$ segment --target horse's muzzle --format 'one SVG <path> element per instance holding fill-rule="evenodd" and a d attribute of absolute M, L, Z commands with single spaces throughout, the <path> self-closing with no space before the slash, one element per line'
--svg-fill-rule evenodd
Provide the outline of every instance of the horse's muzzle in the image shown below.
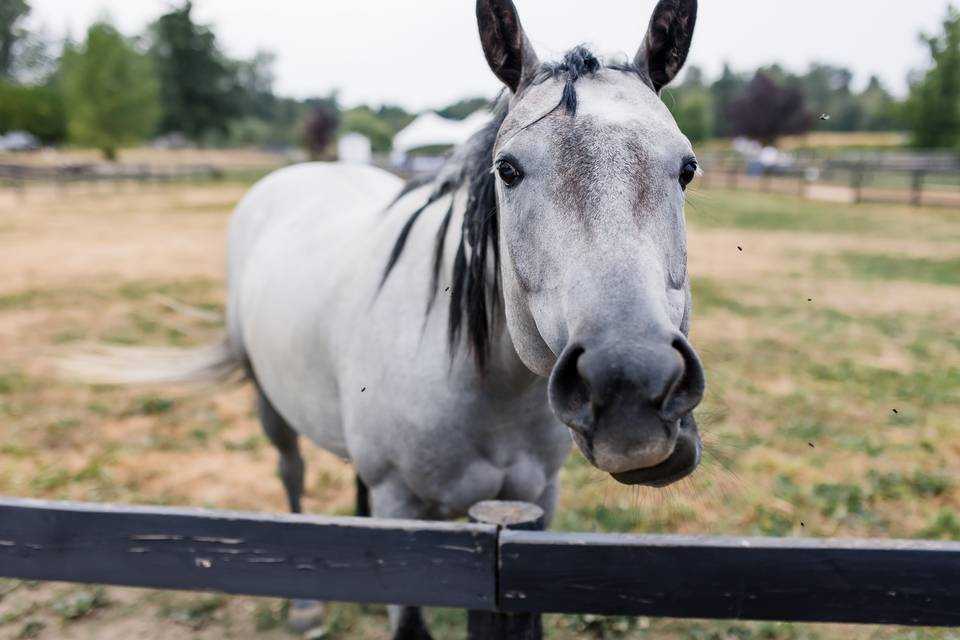
<path fill-rule="evenodd" d="M 620 483 L 664 486 L 689 474 L 699 463 L 701 444 L 692 412 L 702 399 L 705 387 L 703 368 L 695 352 L 685 337 L 678 332 L 665 332 L 661 339 L 628 340 L 623 338 L 600 342 L 595 346 L 586 341 L 572 341 L 561 354 L 550 377 L 549 398 L 554 414 L 572 430 L 575 442 L 594 466 L 613 475 Z"/>
<path fill-rule="evenodd" d="M 680 420 L 680 431 L 674 451 L 666 460 L 655 466 L 636 470 L 611 474 L 614 479 L 623 484 L 630 485 L 642 485 L 654 487 L 663 487 L 678 481 L 691 474 L 699 464 L 702 452 L 702 445 L 694 418 L 691 414 Z"/>

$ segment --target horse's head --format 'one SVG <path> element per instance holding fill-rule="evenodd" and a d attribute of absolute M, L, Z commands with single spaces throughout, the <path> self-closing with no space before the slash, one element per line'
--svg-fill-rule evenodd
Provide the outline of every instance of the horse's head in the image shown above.
<path fill-rule="evenodd" d="M 483 49 L 492 69 L 511 92 L 509 110 L 498 134 L 493 157 L 498 202 L 502 281 L 508 327 L 519 358 L 535 373 L 549 378 L 549 399 L 555 415 L 570 428 L 577 445 L 591 462 L 623 483 L 662 486 L 692 473 L 700 459 L 701 443 L 692 412 L 704 394 L 704 373 L 697 355 L 688 341 L 691 303 L 684 220 L 684 190 L 698 169 L 692 149 L 658 94 L 677 75 L 687 56 L 696 18 L 697 0 L 660 0 L 635 59 L 628 65 L 605 67 L 584 48 L 573 49 L 559 64 L 541 64 L 524 33 L 512 0 L 478 0 L 477 11 Z"/>

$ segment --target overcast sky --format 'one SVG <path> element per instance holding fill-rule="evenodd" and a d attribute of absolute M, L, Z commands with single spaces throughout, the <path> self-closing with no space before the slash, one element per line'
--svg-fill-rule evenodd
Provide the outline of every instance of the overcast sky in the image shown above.
<path fill-rule="evenodd" d="M 344 105 L 394 103 L 416 109 L 440 106 L 469 95 L 490 95 L 498 89 L 484 62 L 476 32 L 473 0 L 195 0 L 195 18 L 213 25 L 224 49 L 231 55 L 247 57 L 259 49 L 276 53 L 277 92 L 302 97 L 325 94 L 337 88 Z M 878 74 L 896 94 L 905 92 L 907 72 L 926 63 L 926 53 L 918 40 L 918 32 L 934 32 L 945 13 L 949 0 L 703 0 L 690 61 L 716 76 L 725 60 L 742 70 L 777 61 L 796 71 L 817 60 L 852 67 L 862 85 L 870 74 Z M 655 0 L 515 0 L 527 32 L 543 60 L 581 42 L 591 44 L 598 54 L 633 54 L 642 38 Z M 174 3 L 169 0 L 30 0 L 34 8 L 33 25 L 43 25 L 53 34 L 71 33 L 78 38 L 92 20 L 107 14 L 124 33 L 136 33 Z"/>

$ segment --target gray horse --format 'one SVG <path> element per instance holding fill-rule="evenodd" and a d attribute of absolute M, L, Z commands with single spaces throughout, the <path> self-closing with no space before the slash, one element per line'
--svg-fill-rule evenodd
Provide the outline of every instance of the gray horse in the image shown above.
<path fill-rule="evenodd" d="M 304 469 L 298 446 L 299 434 L 355 464 L 363 509 L 368 489 L 372 515 L 384 518 L 456 518 L 484 499 L 524 500 L 541 504 L 549 519 L 555 508 L 558 472 L 573 442 L 593 465 L 623 483 L 662 487 L 691 473 L 700 461 L 701 443 L 692 413 L 705 392 L 702 366 L 688 341 L 691 301 L 686 255 L 684 190 L 698 172 L 693 150 L 658 95 L 685 63 L 696 20 L 697 0 L 660 0 L 635 59 L 623 65 L 605 65 L 582 46 L 569 51 L 560 62 L 540 63 L 523 30 L 512 0 L 477 0 L 479 31 L 487 62 L 506 88 L 493 122 L 456 152 L 438 176 L 408 184 L 380 169 L 340 164 L 307 164 L 280 170 L 257 184 L 236 209 L 229 230 L 229 303 L 226 341 L 168 367 L 135 375 L 128 379 L 195 380 L 244 369 L 256 384 L 262 425 L 280 453 L 280 472 L 293 511 L 300 511 Z M 429 637 L 418 610 L 391 609 L 395 637 Z"/>

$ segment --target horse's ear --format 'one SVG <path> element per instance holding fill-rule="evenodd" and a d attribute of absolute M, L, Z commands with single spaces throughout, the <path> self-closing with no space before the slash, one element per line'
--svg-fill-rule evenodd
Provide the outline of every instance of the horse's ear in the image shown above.
<path fill-rule="evenodd" d="M 691 44 L 697 16 L 698 0 L 660 0 L 654 10 L 646 36 L 636 55 L 634 62 L 637 67 L 648 75 L 654 89 L 658 92 L 675 78 L 685 63 Z"/>
<path fill-rule="evenodd" d="M 480 37 L 485 56 L 494 74 L 514 93 L 531 81 L 539 66 L 539 61 L 523 30 L 516 8 L 511 0 L 477 0 L 476 10 Z"/>

